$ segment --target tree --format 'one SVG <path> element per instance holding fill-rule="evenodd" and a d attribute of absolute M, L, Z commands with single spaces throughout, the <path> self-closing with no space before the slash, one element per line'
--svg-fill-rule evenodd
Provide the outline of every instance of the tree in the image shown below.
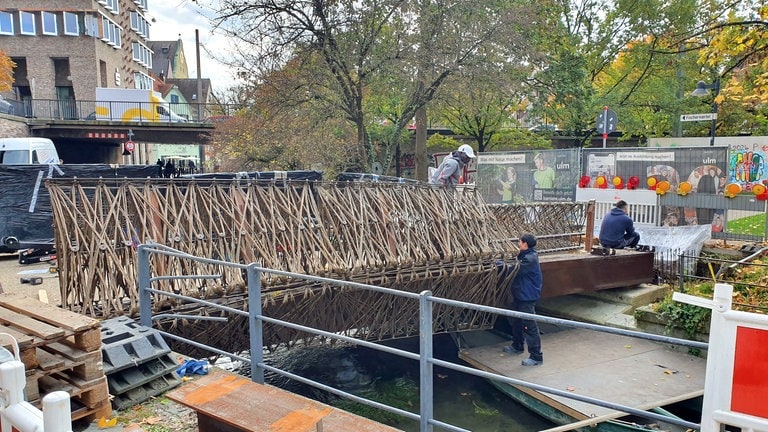
<path fill-rule="evenodd" d="M 330 114 L 322 105 L 322 99 L 314 99 L 307 89 L 312 87 L 313 79 L 309 69 L 298 68 L 292 60 L 285 68 L 269 75 L 257 85 L 231 90 L 229 98 L 246 101 L 231 119 L 218 125 L 212 136 L 212 145 L 215 150 L 216 163 L 220 169 L 231 171 L 266 170 L 301 170 L 317 168 L 322 169 L 329 178 L 349 168 L 350 153 L 353 149 L 348 143 L 353 142 L 353 131 L 346 122 Z"/>
<path fill-rule="evenodd" d="M 0 91 L 6 91 L 10 90 L 13 83 L 13 69 L 16 65 L 5 53 L 4 51 L 0 50 Z"/>
<path fill-rule="evenodd" d="M 717 15 L 705 24 L 707 26 L 702 31 L 685 39 L 685 43 L 698 42 L 701 48 L 698 52 L 698 60 L 704 69 L 710 71 L 710 77 L 721 78 L 722 88 L 718 101 L 726 116 L 719 116 L 719 128 L 723 134 L 739 134 L 747 131 L 757 134 L 768 134 L 768 21 L 768 6 L 750 0 L 739 9 L 734 8 L 724 17 Z"/>
<path fill-rule="evenodd" d="M 289 59 L 301 59 L 300 66 L 312 66 L 318 80 L 325 83 L 313 97 L 321 98 L 355 126 L 356 144 L 355 162 L 367 170 L 378 156 L 388 161 L 396 144 L 417 110 L 430 102 L 446 79 L 460 69 L 488 69 L 491 74 L 495 65 L 487 59 L 502 59 L 506 62 L 520 63 L 530 56 L 531 44 L 527 43 L 527 33 L 541 23 L 532 3 L 515 0 L 498 0 L 483 2 L 481 7 L 474 3 L 460 0 L 435 2 L 428 0 L 408 2 L 401 0 L 343 1 L 337 2 L 276 0 L 266 1 L 220 0 L 218 26 L 244 43 L 241 47 L 242 60 L 247 69 L 258 70 L 257 79 L 283 67 Z M 386 75 L 398 76 L 399 84 L 391 89 L 398 91 L 400 104 L 391 132 L 392 139 L 384 140 L 383 155 L 379 155 L 369 139 L 366 106 L 367 91 L 374 81 Z"/>
<path fill-rule="evenodd" d="M 456 133 L 474 138 L 478 152 L 490 151 L 492 145 L 492 140 L 497 133 L 505 128 L 519 126 L 518 122 L 514 119 L 515 112 L 520 108 L 522 95 L 517 84 L 521 82 L 521 77 L 510 74 L 500 74 L 495 77 L 490 77 L 485 74 L 478 76 L 462 76 L 456 75 L 451 78 L 435 102 L 436 115 L 440 123 L 448 125 Z"/>
<path fill-rule="evenodd" d="M 531 82 L 533 112 L 552 120 L 565 129 L 577 133 L 593 128 L 596 117 L 603 106 L 609 106 L 619 114 L 619 128 L 629 134 L 650 135 L 668 133 L 672 127 L 670 119 L 677 117 L 682 105 L 697 103 L 684 101 L 683 92 L 693 79 L 687 72 L 695 72 L 695 63 L 692 56 L 675 45 L 683 34 L 689 34 L 701 20 L 699 12 L 706 2 L 687 0 L 606 3 L 592 0 L 563 0 L 558 2 L 560 8 L 559 19 L 552 22 L 552 31 L 542 38 L 543 47 L 550 47 L 548 60 L 540 65 Z M 712 4 L 714 9 L 727 6 L 726 2 L 714 0 L 705 4 Z"/>

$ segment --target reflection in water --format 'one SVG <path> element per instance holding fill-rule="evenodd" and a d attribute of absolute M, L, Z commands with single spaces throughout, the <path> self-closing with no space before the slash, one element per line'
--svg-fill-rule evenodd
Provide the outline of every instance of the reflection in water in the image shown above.
<path fill-rule="evenodd" d="M 310 348 L 293 348 L 286 352 L 271 355 L 266 361 L 273 366 L 363 397 L 416 413 L 419 408 L 419 362 L 367 348 L 351 346 L 323 346 Z M 434 415 L 437 420 L 473 431 L 483 432 L 488 431 L 526 432 L 551 428 L 552 424 L 532 413 L 497 390 L 484 379 L 442 368 L 434 367 Z M 267 374 L 268 383 L 276 386 L 407 431 L 418 431 L 418 422 L 393 414 L 342 399 L 334 395 L 274 374 Z M 448 335 L 436 335 L 434 343 L 434 356 L 440 359 L 462 364 L 457 355 L 457 349 Z M 397 348 L 418 353 L 418 339 L 412 338 L 387 343 Z M 246 375 L 250 371 L 240 371 Z"/>

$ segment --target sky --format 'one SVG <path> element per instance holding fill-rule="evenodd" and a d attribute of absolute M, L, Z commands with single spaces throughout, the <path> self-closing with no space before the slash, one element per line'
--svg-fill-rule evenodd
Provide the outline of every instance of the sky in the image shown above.
<path fill-rule="evenodd" d="M 147 19 L 151 22 L 150 33 L 150 39 L 154 41 L 167 41 L 178 40 L 180 33 L 182 41 L 190 78 L 197 78 L 197 62 L 195 46 L 195 29 L 199 30 L 201 72 L 201 77 L 211 79 L 213 90 L 220 93 L 232 85 L 233 78 L 229 67 L 223 65 L 212 58 L 207 54 L 203 47 L 217 54 L 226 52 L 229 46 L 227 39 L 219 34 L 212 33 L 209 21 L 202 13 L 208 12 L 190 0 L 150 0 Z"/>

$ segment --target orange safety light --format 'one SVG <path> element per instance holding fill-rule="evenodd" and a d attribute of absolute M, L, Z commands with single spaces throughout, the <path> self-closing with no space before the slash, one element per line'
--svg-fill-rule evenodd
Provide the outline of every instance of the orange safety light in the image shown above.
<path fill-rule="evenodd" d="M 763 184 L 759 183 L 752 186 L 752 193 L 755 195 L 756 199 L 761 200 L 763 201 L 768 200 L 768 188 Z"/>
<path fill-rule="evenodd" d="M 647 185 L 650 191 L 651 190 L 655 190 L 657 186 L 658 182 L 658 180 L 654 177 L 648 177 L 647 181 Z"/>
<path fill-rule="evenodd" d="M 657 195 L 663 195 L 667 192 L 668 192 L 671 187 L 671 185 L 668 181 L 664 180 L 660 182 L 659 181 L 655 188 Z"/>
<path fill-rule="evenodd" d="M 602 189 L 606 189 L 608 185 L 607 179 L 605 176 L 601 175 L 596 178 L 595 183 L 597 187 Z"/>
<path fill-rule="evenodd" d="M 619 176 L 614 176 L 612 180 L 613 184 L 615 189 L 622 189 L 624 188 L 624 184 L 623 179 Z"/>
<path fill-rule="evenodd" d="M 684 196 L 691 192 L 693 188 L 691 183 L 687 181 L 682 181 L 684 182 L 681 182 L 677 189 L 677 194 L 683 196 Z"/>
<path fill-rule="evenodd" d="M 724 195 L 729 198 L 733 198 L 740 193 L 741 193 L 742 189 L 740 185 L 736 183 L 731 183 L 726 185 L 724 191 Z"/>

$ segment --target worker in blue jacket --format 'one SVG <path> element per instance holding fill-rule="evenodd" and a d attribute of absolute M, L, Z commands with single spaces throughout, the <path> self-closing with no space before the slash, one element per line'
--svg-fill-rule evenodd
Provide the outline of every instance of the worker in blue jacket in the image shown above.
<path fill-rule="evenodd" d="M 619 200 L 607 215 L 603 219 L 599 234 L 599 240 L 602 247 L 615 249 L 636 248 L 640 240 L 640 234 L 634 230 L 633 220 L 628 214 L 628 204 L 623 200 Z"/>
<path fill-rule="evenodd" d="M 513 302 L 510 309 L 514 311 L 535 315 L 535 305 L 540 298 L 543 281 L 538 255 L 535 249 L 537 242 L 536 238 L 531 234 L 523 234 L 519 240 L 519 246 L 520 252 L 517 258 L 519 265 L 518 271 L 510 285 Z M 512 328 L 512 345 L 503 347 L 504 352 L 511 354 L 522 354 L 524 350 L 524 344 L 528 346 L 529 358 L 522 360 L 522 366 L 533 366 L 543 364 L 543 355 L 541 349 L 541 340 L 537 323 L 534 319 L 510 317 L 509 321 Z"/>

